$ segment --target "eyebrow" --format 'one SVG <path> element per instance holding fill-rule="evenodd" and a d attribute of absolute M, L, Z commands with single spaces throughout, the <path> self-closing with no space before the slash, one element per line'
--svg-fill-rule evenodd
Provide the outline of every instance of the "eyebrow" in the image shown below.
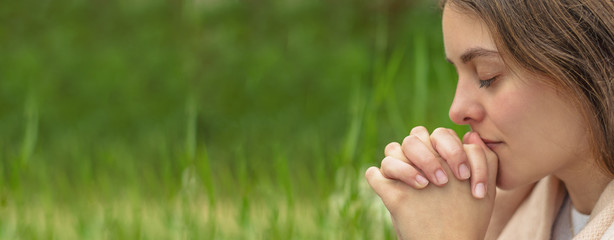
<path fill-rule="evenodd" d="M 466 63 L 478 57 L 492 57 L 499 56 L 499 54 L 497 51 L 485 49 L 480 47 L 476 47 L 478 48 L 472 48 L 468 50 L 460 56 L 462 63 Z M 445 59 L 449 62 L 452 63 L 452 61 L 448 58 Z"/>

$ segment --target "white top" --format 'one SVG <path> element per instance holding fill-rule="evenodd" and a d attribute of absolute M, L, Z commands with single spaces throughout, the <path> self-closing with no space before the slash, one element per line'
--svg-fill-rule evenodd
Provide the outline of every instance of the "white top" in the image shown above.
<path fill-rule="evenodd" d="M 610 238 L 611 240 L 614 235 L 614 224 L 611 224 L 602 237 L 602 240 L 605 240 L 609 238 L 609 240 Z"/>
<path fill-rule="evenodd" d="M 574 230 L 573 233 L 578 234 L 587 224 L 589 220 L 590 215 L 583 214 L 579 212 L 575 209 L 572 204 L 568 204 L 571 206 L 571 218 L 572 226 Z"/>
<path fill-rule="evenodd" d="M 577 234 L 585 227 L 588 222 L 590 215 L 583 214 L 577 211 L 573 206 L 568 196 L 567 196 L 564 201 L 563 205 L 559 211 L 559 213 L 555 221 L 552 231 L 552 240 L 568 240 L 573 238 Z M 607 231 L 613 231 L 612 227 Z"/>

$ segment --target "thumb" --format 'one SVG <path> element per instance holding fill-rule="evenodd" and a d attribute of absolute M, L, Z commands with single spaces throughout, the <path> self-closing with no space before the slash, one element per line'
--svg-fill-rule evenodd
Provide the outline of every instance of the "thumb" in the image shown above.
<path fill-rule="evenodd" d="M 466 133 L 463 138 L 463 143 L 466 144 L 474 144 L 479 145 L 479 146 L 488 148 L 484 142 L 482 140 L 479 134 L 476 132 L 471 131 Z"/>
<path fill-rule="evenodd" d="M 463 138 L 463 144 L 474 144 L 480 146 L 483 150 L 485 154 L 487 162 L 488 172 L 488 184 L 490 189 L 494 189 L 496 185 L 496 181 L 498 170 L 498 157 L 495 152 L 492 151 L 483 141 L 480 136 L 477 132 L 468 132 Z"/>

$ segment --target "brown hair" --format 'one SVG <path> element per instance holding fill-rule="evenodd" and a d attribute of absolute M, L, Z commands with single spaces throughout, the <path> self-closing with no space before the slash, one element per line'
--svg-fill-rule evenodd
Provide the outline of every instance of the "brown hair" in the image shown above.
<path fill-rule="evenodd" d="M 546 76 L 554 80 L 553 84 L 571 94 L 573 100 L 581 109 L 588 124 L 589 142 L 597 162 L 610 176 L 614 178 L 614 1 L 609 0 L 444 0 L 440 2 L 442 9 L 447 4 L 476 15 L 485 22 L 492 34 L 498 49 L 506 62 L 512 63 L 530 71 Z"/>

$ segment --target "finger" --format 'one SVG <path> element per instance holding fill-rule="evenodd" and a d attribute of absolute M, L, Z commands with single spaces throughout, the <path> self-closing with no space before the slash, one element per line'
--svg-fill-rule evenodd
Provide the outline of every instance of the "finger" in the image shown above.
<path fill-rule="evenodd" d="M 368 183 L 371 187 L 382 200 L 387 208 L 392 214 L 394 206 L 398 205 L 397 203 L 401 200 L 401 196 L 398 190 L 398 181 L 386 178 L 382 174 L 380 170 L 376 167 L 369 167 L 365 173 L 365 177 Z"/>
<path fill-rule="evenodd" d="M 410 162 L 418 169 L 422 171 L 429 181 L 439 186 L 441 186 L 447 183 L 448 179 L 447 175 L 443 169 L 441 163 L 440 157 L 434 154 L 425 143 L 421 140 L 415 135 L 410 135 L 404 139 L 402 147 L 405 155 Z"/>
<path fill-rule="evenodd" d="M 483 142 L 481 138 L 477 132 L 473 132 L 467 135 L 466 143 L 474 144 L 480 146 L 484 153 L 486 158 L 488 171 L 486 185 L 487 186 L 492 189 L 495 189 L 496 185 L 496 180 L 498 172 L 498 157 L 495 152 L 494 152 Z M 487 194 L 494 194 L 494 190 L 490 192 L 487 192 Z"/>
<path fill-rule="evenodd" d="M 481 147 L 476 144 L 464 144 L 464 149 L 467 154 L 472 173 L 471 182 L 472 195 L 476 198 L 482 199 L 486 196 L 488 175 L 488 167 L 486 157 L 484 151 Z"/>
<path fill-rule="evenodd" d="M 396 159 L 392 157 L 385 157 L 382 161 L 380 170 L 383 176 L 390 179 L 399 180 L 416 189 L 421 189 L 427 186 L 429 182 L 425 177 L 420 174 L 420 172 L 406 162 Z"/>
<path fill-rule="evenodd" d="M 389 143 L 385 148 L 385 156 L 388 157 L 392 157 L 403 161 L 407 163 L 410 163 L 408 159 L 405 156 L 401 148 L 401 146 L 400 144 L 396 142 L 391 142 L 393 143 Z"/>
<path fill-rule="evenodd" d="M 468 131 L 470 132 L 466 132 L 463 137 L 462 140 L 463 143 L 466 143 L 467 140 L 470 135 L 471 135 L 472 131 Z"/>
<path fill-rule="evenodd" d="M 365 175 L 365 179 L 366 177 L 367 181 L 373 190 L 381 197 L 381 192 L 383 195 L 383 189 L 382 191 L 380 184 L 381 186 L 382 182 L 391 181 L 391 180 L 385 178 L 377 167 L 370 167 L 366 170 Z"/>
<path fill-rule="evenodd" d="M 416 126 L 418 127 L 414 127 L 410 132 L 410 135 L 414 135 L 418 137 L 428 148 L 431 151 L 437 156 L 438 156 L 437 153 L 432 146 L 430 138 L 428 131 L 425 127 L 421 126 Z"/>
<path fill-rule="evenodd" d="M 447 162 L 455 176 L 460 180 L 464 180 L 468 179 L 471 175 L 468 165 L 468 161 L 467 156 L 464 150 L 462 142 L 460 140 L 453 130 L 444 128 L 436 128 L 430 136 L 431 141 L 434 148 L 437 153 Z"/>
<path fill-rule="evenodd" d="M 465 143 L 470 144 L 475 144 L 481 147 L 484 151 L 488 160 L 497 160 L 498 163 L 498 157 L 483 141 L 480 136 L 477 132 L 470 132 L 466 134 L 466 140 L 464 140 Z"/>

